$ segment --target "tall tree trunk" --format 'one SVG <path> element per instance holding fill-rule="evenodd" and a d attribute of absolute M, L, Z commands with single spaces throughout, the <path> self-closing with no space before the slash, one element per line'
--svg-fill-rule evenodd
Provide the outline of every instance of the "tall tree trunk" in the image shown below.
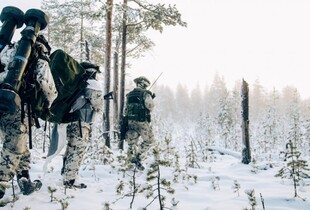
<path fill-rule="evenodd" d="M 243 144 L 242 155 L 242 163 L 247 164 L 249 164 L 251 161 L 250 143 L 249 140 L 249 90 L 247 82 L 243 80 L 242 87 L 242 131 L 242 140 Z"/>
<path fill-rule="evenodd" d="M 114 136 L 118 136 L 119 125 L 118 116 L 118 105 L 119 99 L 118 101 L 119 93 L 119 54 L 118 50 L 115 50 L 114 55 L 114 69 L 113 88 L 113 95 L 114 97 L 112 102 L 113 104 L 113 125 L 114 129 L 113 130 L 115 131 Z M 116 43 L 116 49 L 118 49 L 119 43 L 119 38 Z"/>
<path fill-rule="evenodd" d="M 107 8 L 106 29 L 106 47 L 105 58 L 105 62 L 104 89 L 104 94 L 108 94 L 110 91 L 110 74 L 112 43 L 112 16 L 113 0 L 107 0 Z M 108 100 L 104 100 L 103 106 L 104 104 L 103 123 L 103 136 L 105 140 L 105 145 L 110 148 L 111 148 L 110 139 L 110 113 L 109 100 L 107 99 Z"/>
<path fill-rule="evenodd" d="M 120 81 L 120 85 L 119 104 L 119 122 L 121 122 L 124 114 L 124 110 L 125 92 L 125 76 L 126 58 L 126 54 L 127 34 L 127 0 L 124 0 L 123 3 L 124 10 L 123 15 L 123 21 L 122 40 L 122 51 L 121 64 Z M 119 145 L 119 149 L 122 149 L 123 151 L 124 146 L 124 142 L 120 140 Z"/>

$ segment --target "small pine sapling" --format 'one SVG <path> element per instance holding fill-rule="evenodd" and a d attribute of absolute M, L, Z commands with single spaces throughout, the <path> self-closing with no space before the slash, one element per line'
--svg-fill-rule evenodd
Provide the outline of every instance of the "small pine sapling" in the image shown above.
<path fill-rule="evenodd" d="M 220 185 L 219 184 L 220 178 L 221 177 L 217 176 L 215 177 L 214 177 L 210 179 L 211 183 L 211 185 L 212 189 L 216 191 L 216 190 L 220 190 Z"/>
<path fill-rule="evenodd" d="M 297 193 L 297 185 L 298 187 L 300 180 L 301 182 L 303 178 L 310 178 L 310 176 L 304 171 L 309 171 L 308 165 L 306 161 L 305 160 L 301 160 L 300 157 L 301 153 L 297 150 L 297 148 L 290 139 L 289 141 L 286 145 L 285 160 L 288 160 L 287 165 L 282 168 L 281 168 L 275 176 L 278 177 L 284 178 L 288 178 L 293 180 L 294 190 L 294 197 L 299 197 Z"/>
<path fill-rule="evenodd" d="M 187 169 L 184 169 L 180 168 L 179 159 L 179 155 L 176 154 L 175 157 L 175 165 L 173 175 L 173 181 L 174 183 L 178 183 L 180 179 L 183 183 L 183 181 L 194 181 L 192 182 L 197 183 L 197 177 L 196 175 L 192 175 L 188 173 Z"/>
<path fill-rule="evenodd" d="M 238 194 L 238 198 L 240 196 L 239 192 L 241 187 L 237 180 L 234 180 L 234 183 L 232 188 L 235 194 L 236 193 Z"/>
<path fill-rule="evenodd" d="M 265 204 L 264 199 L 261 193 L 260 194 L 261 201 L 263 209 L 264 210 L 265 210 Z"/>
<path fill-rule="evenodd" d="M 195 145 L 192 140 L 191 143 L 189 147 L 189 149 L 186 149 L 185 147 L 186 155 L 187 166 L 191 168 L 200 168 L 199 164 L 198 163 L 197 150 Z"/>
<path fill-rule="evenodd" d="M 257 203 L 255 195 L 255 190 L 253 189 L 251 190 L 246 190 L 245 193 L 247 194 L 249 201 L 249 202 L 251 206 L 251 208 L 249 209 L 245 208 L 242 210 L 255 210 L 257 205 Z"/>
<path fill-rule="evenodd" d="M 173 162 L 176 151 L 175 153 L 175 148 L 176 147 L 172 146 L 172 139 L 171 135 L 166 135 L 163 142 L 165 143 L 162 145 L 161 146 L 162 150 L 161 148 L 161 154 L 163 154 L 163 158 L 168 161 L 167 166 L 172 166 L 172 162 Z"/>
<path fill-rule="evenodd" d="M 145 187 L 146 188 L 148 187 L 142 186 L 137 181 L 137 174 L 138 172 L 136 168 L 134 168 L 133 171 L 132 175 L 129 176 L 130 180 L 127 182 L 120 180 L 118 185 L 116 187 L 116 194 L 122 196 L 116 199 L 116 200 L 112 202 L 113 204 L 126 197 L 131 197 L 130 208 L 134 207 L 133 206 L 133 204 L 137 194 L 144 191 Z M 125 192 L 125 191 L 128 187 L 130 189 L 129 192 Z"/>
<path fill-rule="evenodd" d="M 152 200 L 151 201 L 145 208 L 146 208 L 152 204 L 156 199 L 158 199 L 160 208 L 161 210 L 165 208 L 165 204 L 166 196 L 163 195 L 163 191 L 167 192 L 169 194 L 174 194 L 175 190 L 171 187 L 171 182 L 166 179 L 161 177 L 160 165 L 161 166 L 166 166 L 167 162 L 167 161 L 160 160 L 159 157 L 158 148 L 154 148 L 153 150 L 153 154 L 155 158 L 154 162 L 150 165 L 148 172 L 147 170 L 147 175 L 146 179 L 148 183 L 150 183 L 154 182 L 153 184 L 149 184 L 150 188 L 148 188 L 149 193 L 147 194 L 152 195 L 154 195 Z"/>
<path fill-rule="evenodd" d="M 50 186 L 48 186 L 48 191 L 50 194 L 50 198 L 51 198 L 50 202 L 54 202 L 52 201 L 57 200 L 54 196 L 54 194 L 57 190 L 57 189 Z"/>
<path fill-rule="evenodd" d="M 104 205 L 103 210 L 113 210 L 110 208 L 110 204 L 108 202 L 104 203 Z"/>

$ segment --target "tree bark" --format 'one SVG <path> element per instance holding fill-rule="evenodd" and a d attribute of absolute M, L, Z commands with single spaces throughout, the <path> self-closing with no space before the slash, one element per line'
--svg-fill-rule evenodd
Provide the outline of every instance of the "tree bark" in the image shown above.
<path fill-rule="evenodd" d="M 119 99 L 118 101 L 119 95 L 119 54 L 118 50 L 115 50 L 114 55 L 114 60 L 113 73 L 114 71 L 113 80 L 113 101 L 112 99 L 113 107 L 113 124 L 114 136 L 118 136 L 119 124 L 118 114 L 119 115 L 118 111 L 118 107 Z M 116 46 L 118 46 L 119 41 L 117 41 Z"/>
<path fill-rule="evenodd" d="M 118 126 L 120 129 L 120 124 L 119 124 L 122 120 L 124 113 L 123 114 L 124 110 L 125 92 L 125 76 L 126 58 L 126 54 L 127 34 L 127 0 L 124 0 L 123 3 L 124 8 L 123 17 L 123 21 L 122 40 L 122 50 L 121 65 L 120 80 L 120 84 L 119 103 L 119 112 L 118 116 L 119 116 Z M 124 146 L 124 142 L 121 140 L 119 143 L 119 149 L 122 149 L 123 151 Z"/>
<path fill-rule="evenodd" d="M 103 90 L 104 95 L 109 93 L 110 91 L 110 81 L 111 61 L 112 41 L 112 16 L 113 0 L 107 0 L 107 8 L 106 29 L 106 49 L 105 56 L 104 87 L 104 92 Z M 105 145 L 110 148 L 111 148 L 110 139 L 110 104 L 108 99 L 103 101 L 103 106 L 104 104 L 103 111 L 104 109 L 103 118 L 103 137 L 105 141 Z"/>
<path fill-rule="evenodd" d="M 242 163 L 247 164 L 249 164 L 251 161 L 250 143 L 249 138 L 249 90 L 247 82 L 243 80 L 242 85 L 242 111 L 242 141 L 243 145 L 242 154 Z"/>

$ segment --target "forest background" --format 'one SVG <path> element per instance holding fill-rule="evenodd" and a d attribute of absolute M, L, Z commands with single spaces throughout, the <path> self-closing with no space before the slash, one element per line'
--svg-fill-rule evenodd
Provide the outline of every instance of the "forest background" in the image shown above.
<path fill-rule="evenodd" d="M 154 84 L 152 91 L 156 93 L 156 107 L 154 115 L 153 124 L 158 126 L 162 136 L 172 136 L 179 139 L 173 135 L 173 128 L 184 131 L 182 138 L 185 142 L 193 140 L 206 142 L 207 145 L 218 145 L 238 151 L 242 149 L 241 134 L 241 88 L 242 78 L 236 81 L 234 86 L 228 90 L 224 76 L 216 74 L 211 84 L 201 87 L 198 83 L 195 88 L 189 90 L 185 84 L 179 84 L 174 88 L 170 86 Z M 281 90 L 274 89 L 269 91 L 261 85 L 259 79 L 249 86 L 250 88 L 249 102 L 250 106 L 250 137 L 253 144 L 254 158 L 256 154 L 273 154 L 278 148 L 283 148 L 288 139 L 295 138 L 304 155 L 310 155 L 310 99 L 303 99 L 295 86 L 287 86 Z M 46 12 L 50 20 L 47 29 L 43 31 L 53 49 L 61 48 L 77 60 L 89 60 L 99 65 L 104 69 L 106 34 L 106 4 L 100 1 L 90 0 L 81 1 L 77 0 L 60 1 L 50 0 L 41 0 L 41 9 Z M 127 91 L 134 87 L 131 66 L 131 62 L 144 56 L 156 44 L 147 36 L 150 29 L 164 33 L 164 27 L 186 27 L 186 22 L 182 20 L 181 15 L 175 5 L 155 4 L 147 3 L 139 5 L 139 1 L 131 1 L 130 9 L 128 13 L 128 25 L 133 24 L 132 28 L 128 27 L 125 86 Z M 121 37 L 123 14 L 122 1 L 115 1 L 113 11 L 113 35 L 112 39 L 113 59 L 112 70 L 118 68 L 121 57 Z M 112 121 L 111 132 L 118 131 L 117 116 Z M 118 111 L 113 108 L 111 115 L 119 115 Z M 153 14 L 155 10 L 162 15 L 158 18 Z M 111 87 L 116 86 L 115 81 L 111 80 Z M 111 78 L 119 73 L 111 73 Z M 138 21 L 144 22 L 135 26 Z M 99 122 L 98 129 L 101 130 L 101 126 Z"/>
<path fill-rule="evenodd" d="M 180 84 L 174 89 L 169 86 L 155 84 L 151 90 L 157 94 L 155 101 L 157 105 L 155 110 L 153 122 L 160 125 L 161 135 L 173 135 L 173 130 L 170 125 L 177 126 L 186 133 L 181 135 L 185 142 L 195 139 L 197 141 L 207 141 L 210 145 L 215 144 L 238 151 L 241 150 L 241 81 L 236 81 L 233 88 L 228 89 L 223 76 L 215 74 L 212 84 L 201 87 L 198 83 L 196 88 L 189 90 L 186 85 Z M 289 138 L 294 138 L 305 155 L 310 155 L 310 100 L 301 98 L 297 88 L 288 86 L 280 90 L 267 91 L 258 80 L 250 86 L 250 95 L 249 99 L 250 107 L 250 131 L 255 153 L 274 154 L 273 150 L 283 147 Z M 47 30 L 43 31 L 53 49 L 61 48 L 76 59 L 81 61 L 87 59 L 104 67 L 105 54 L 104 49 L 106 31 L 106 4 L 99 1 L 87 0 L 83 1 L 73 0 L 61 2 L 53 0 L 41 0 L 41 7 L 49 17 L 50 21 Z M 143 24 L 128 29 L 126 64 L 126 92 L 133 87 L 131 63 L 142 56 L 156 44 L 147 36 L 149 30 L 156 30 L 162 32 L 166 26 L 186 27 L 186 23 L 182 19 L 175 5 L 153 4 L 140 5 L 132 0 L 133 5 L 128 13 L 128 24 L 137 22 L 142 15 Z M 121 49 L 121 35 L 123 15 L 122 2 L 116 1 L 114 6 L 113 17 L 113 47 L 114 69 L 119 65 L 115 59 L 121 60 L 119 56 Z M 157 10 L 163 14 L 159 22 L 149 9 Z M 116 118 L 111 130 L 117 130 Z M 163 18 L 168 15 L 175 15 L 168 18 Z M 113 115 L 118 114 L 114 109 Z M 116 74 L 111 73 L 111 78 Z M 142 12 L 138 8 L 142 8 Z M 112 87 L 116 85 L 112 83 Z"/>
<path fill-rule="evenodd" d="M 205 160 L 208 149 L 213 146 L 240 153 L 243 149 L 241 126 L 241 88 L 242 78 L 236 82 L 232 88 L 228 88 L 223 76 L 216 74 L 211 84 L 201 87 L 198 83 L 196 88 L 188 89 L 186 85 L 180 83 L 175 89 L 171 86 L 155 84 L 150 91 L 156 93 L 155 103 L 156 107 L 152 116 L 152 123 L 155 135 L 159 145 L 164 148 L 171 143 L 179 146 L 181 157 L 186 158 L 195 153 L 199 156 L 201 161 Z M 253 162 L 278 160 L 288 143 L 292 141 L 301 153 L 301 157 L 308 159 L 310 155 L 310 99 L 302 99 L 296 87 L 288 86 L 280 90 L 275 89 L 268 91 L 257 81 L 250 85 L 249 105 L 250 121 L 250 134 L 252 157 Z M 99 1 L 84 0 L 86 1 L 72 0 L 63 3 L 53 0 L 42 0 L 42 8 L 51 19 L 47 30 L 43 32 L 46 36 L 53 49 L 61 48 L 77 60 L 89 60 L 100 65 L 104 70 L 106 58 L 105 52 L 106 34 L 105 22 L 107 5 Z M 147 24 L 136 28 L 128 33 L 126 64 L 126 92 L 133 88 L 131 63 L 142 56 L 156 44 L 148 36 L 148 30 L 155 30 L 162 31 L 165 26 L 186 26 L 177 10 L 167 8 L 163 5 L 149 6 L 163 12 L 169 11 L 176 15 L 173 19 L 159 19 L 163 22 L 157 22 L 156 17 L 144 11 L 145 19 Z M 97 162 L 107 163 L 111 160 L 108 155 L 110 150 L 106 149 L 102 137 L 103 130 L 102 125 L 102 118 L 94 125 L 88 155 L 95 157 Z M 121 36 L 123 12 L 121 2 L 115 4 L 113 16 L 113 61 L 112 70 L 116 67 L 121 57 L 117 57 L 117 52 L 121 54 Z M 133 22 L 140 14 L 139 5 L 132 9 L 128 18 Z M 42 135 L 49 135 L 41 130 L 36 130 L 35 140 L 36 144 L 42 144 Z M 117 149 L 118 145 L 118 138 L 112 134 L 110 149 Z M 118 131 L 117 119 L 112 122 L 110 133 Z M 196 167 L 195 163 L 188 161 L 189 167 Z M 98 150 L 105 152 L 104 156 L 99 156 Z M 111 116 L 118 112 L 112 109 Z M 90 46 L 88 55 L 87 45 Z M 115 86 L 112 80 L 111 87 Z M 111 78 L 116 74 L 111 73 Z"/>
<path fill-rule="evenodd" d="M 185 133 L 182 137 L 186 142 L 192 139 L 199 141 L 207 141 L 210 145 L 215 144 L 238 151 L 241 151 L 241 79 L 235 82 L 234 88 L 228 89 L 223 75 L 215 74 L 212 84 L 201 87 L 198 83 L 196 88 L 189 90 L 185 84 L 178 84 L 176 88 L 170 86 L 155 84 L 151 90 L 157 94 L 155 100 L 157 105 L 154 115 L 154 124 L 160 123 L 164 127 L 158 130 L 166 131 L 166 125 L 181 126 Z M 310 100 L 301 98 L 297 89 L 293 86 L 287 86 L 281 90 L 274 89 L 270 91 L 266 90 L 258 80 L 250 85 L 250 123 L 251 141 L 255 144 L 253 150 L 259 154 L 274 154 L 273 150 L 277 150 L 282 147 L 289 138 L 298 138 L 297 142 L 305 154 L 310 155 L 309 141 L 310 131 Z M 78 60 L 85 60 L 85 40 L 91 47 L 89 59 L 93 62 L 104 66 L 105 55 L 101 52 L 104 47 L 106 31 L 104 23 L 106 5 L 98 1 L 76 1 L 72 0 L 61 3 L 51 0 L 42 0 L 42 8 L 50 18 L 50 22 L 46 34 L 53 49 L 61 48 Z M 155 4 L 149 7 L 158 10 L 167 15 L 169 10 L 175 17 L 166 19 L 161 16 L 161 21 L 153 21 L 157 17 L 151 15 L 147 9 L 140 13 L 139 7 L 144 7 L 133 2 L 128 17 L 128 24 L 138 22 L 137 16 L 143 14 L 144 25 L 137 27 L 128 30 L 126 65 L 126 92 L 134 86 L 132 82 L 134 69 L 130 69 L 131 63 L 138 59 L 156 44 L 147 36 L 149 30 L 156 30 L 164 33 L 164 27 L 170 26 L 187 27 L 174 5 Z M 120 53 L 122 22 L 122 2 L 114 2 L 113 21 L 113 58 L 115 62 L 115 55 Z M 168 126 L 169 130 L 163 135 L 172 135 L 171 126 Z M 70 43 L 79 43 L 81 47 L 79 47 Z M 117 68 L 118 64 L 114 63 L 112 68 Z M 112 80 L 112 87 L 115 86 Z"/>

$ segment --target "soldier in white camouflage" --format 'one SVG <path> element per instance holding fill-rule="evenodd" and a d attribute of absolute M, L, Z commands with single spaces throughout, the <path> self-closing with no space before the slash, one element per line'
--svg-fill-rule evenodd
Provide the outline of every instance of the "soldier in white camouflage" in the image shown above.
<path fill-rule="evenodd" d="M 13 179 L 16 174 L 17 180 L 21 191 L 24 195 L 28 195 L 40 188 L 41 183 L 39 180 L 31 181 L 29 173 L 30 165 L 30 152 L 28 146 L 27 147 L 28 141 L 29 125 L 27 120 L 27 113 L 28 107 L 24 103 L 13 113 L 4 111 L 0 111 L 0 121 L 1 141 L 3 144 L 0 154 L 0 199 L 5 195 L 5 189 L 9 186 L 8 182 Z M 46 98 L 46 102 L 51 103 L 57 96 L 57 91 L 50 71 L 48 62 L 40 57 L 36 62 L 34 71 L 35 79 L 40 85 Z M 0 84 L 2 84 L 8 72 L 8 67 L 14 56 L 18 46 L 18 43 L 11 45 L 7 45 L 0 54 L 0 62 L 2 67 L 0 71 Z M 37 41 L 36 43 L 36 47 L 41 50 L 42 56 L 48 56 L 49 52 L 45 45 Z M 0 102 L 4 104 L 4 101 Z"/>
<path fill-rule="evenodd" d="M 80 167 L 84 156 L 86 152 L 91 130 L 91 126 L 95 119 L 95 115 L 102 112 L 103 97 L 99 79 L 100 71 L 98 66 L 94 64 L 83 62 L 85 63 L 80 64 L 86 69 L 87 73 L 93 73 L 91 78 L 87 80 L 90 84 L 83 95 L 83 101 L 85 98 L 88 103 L 89 107 L 84 109 L 80 109 L 81 117 L 80 121 L 68 123 L 67 128 L 67 146 L 66 151 L 64 155 L 63 162 L 63 166 L 61 172 L 63 179 L 63 184 L 67 187 L 85 188 L 88 186 L 83 183 L 75 183 L 78 176 Z M 78 98 L 76 103 L 80 103 Z"/>
<path fill-rule="evenodd" d="M 144 170 L 144 166 L 142 165 L 141 160 L 145 159 L 146 151 L 151 147 L 154 142 L 154 137 L 151 124 L 151 112 L 154 108 L 154 100 L 155 94 L 150 91 L 146 89 L 150 84 L 150 82 L 145 76 L 141 76 L 133 80 L 135 81 L 136 87 L 126 95 L 126 99 L 125 116 L 128 121 L 128 130 L 126 134 L 126 138 L 128 142 L 128 152 L 127 152 L 130 162 L 134 163 L 139 170 Z M 140 136 L 141 138 L 142 141 L 140 141 Z"/>

